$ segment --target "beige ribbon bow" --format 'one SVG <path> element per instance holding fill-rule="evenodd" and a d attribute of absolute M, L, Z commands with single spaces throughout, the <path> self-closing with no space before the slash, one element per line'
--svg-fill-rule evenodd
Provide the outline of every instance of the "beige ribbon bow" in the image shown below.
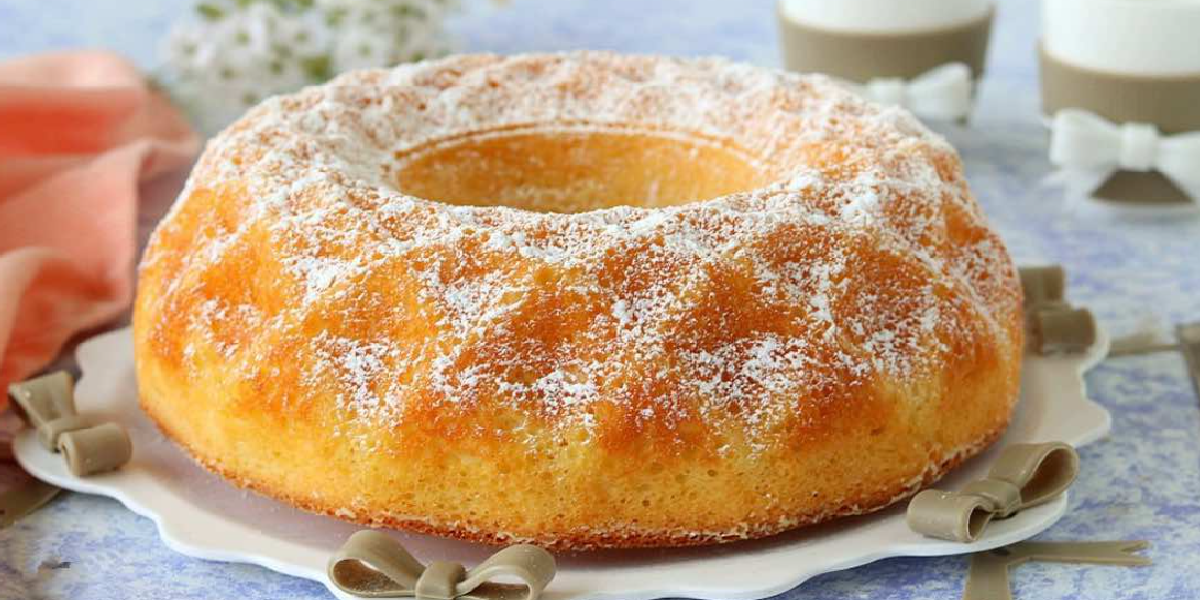
<path fill-rule="evenodd" d="M 116 469 L 128 462 L 132 455 L 132 444 L 125 429 L 114 423 L 93 424 L 87 419 L 77 414 L 74 402 L 74 380 L 68 372 L 62 371 L 9 385 L 8 393 L 19 416 L 36 429 L 40 443 L 49 451 L 62 453 L 69 469 L 75 476 L 84 476 Z"/>
<path fill-rule="evenodd" d="M 973 554 L 971 564 L 962 599 L 967 600 L 1012 600 L 1008 577 L 1009 568 L 1031 561 L 1057 562 L 1106 565 L 1139 566 L 1152 564 L 1150 559 L 1133 553 L 1149 546 L 1147 541 L 1129 541 L 1053 542 L 1020 542 L 1016 544 Z"/>
<path fill-rule="evenodd" d="M 1079 458 L 1073 447 L 1060 441 L 1037 444 L 1015 444 L 1005 448 L 984 479 L 973 482 L 957 492 L 926 490 L 914 497 L 908 506 L 907 521 L 911 529 L 926 536 L 961 542 L 973 542 L 979 539 L 993 518 L 1006 518 L 1024 509 L 1045 503 L 1061 494 L 1072 484 L 1078 472 Z"/>
<path fill-rule="evenodd" d="M 329 579 L 339 590 L 355 596 L 367 598 L 396 598 L 409 597 L 421 600 L 536 600 L 555 575 L 556 565 L 553 556 L 540 547 L 524 544 L 511 546 L 498 551 L 482 563 L 469 570 L 457 563 L 436 561 L 424 566 L 393 538 L 379 531 L 363 530 L 353 534 L 329 562 L 327 573 Z M 523 584 L 502 584 L 491 581 L 499 577 L 515 578 Z"/>
<path fill-rule="evenodd" d="M 1039 354 L 1049 354 L 1069 352 L 1083 352 L 1095 344 L 1097 337 L 1097 328 L 1093 315 L 1085 308 L 1076 308 L 1065 301 L 1065 272 L 1059 264 L 1050 266 L 1022 267 L 1018 270 L 1023 292 L 1027 329 L 1030 333 L 1029 346 Z"/>

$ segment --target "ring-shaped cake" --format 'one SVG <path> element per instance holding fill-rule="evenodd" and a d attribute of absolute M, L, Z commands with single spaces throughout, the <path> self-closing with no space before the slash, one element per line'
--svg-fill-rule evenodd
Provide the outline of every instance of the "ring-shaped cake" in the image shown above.
<path fill-rule="evenodd" d="M 708 59 L 682 59 L 583 52 L 553 55 L 470 55 L 344 75 L 325 85 L 266 101 L 209 143 L 177 203 L 155 232 L 141 264 L 134 326 L 140 395 L 145 411 L 200 463 L 237 483 L 309 510 L 363 523 L 487 542 L 529 541 L 560 548 L 692 545 L 764 536 L 842 515 L 870 512 L 906 497 L 994 440 L 1005 428 L 1017 397 L 1022 344 L 1020 291 L 1014 266 L 970 194 L 955 151 L 902 110 L 868 104 L 826 79 Z"/>

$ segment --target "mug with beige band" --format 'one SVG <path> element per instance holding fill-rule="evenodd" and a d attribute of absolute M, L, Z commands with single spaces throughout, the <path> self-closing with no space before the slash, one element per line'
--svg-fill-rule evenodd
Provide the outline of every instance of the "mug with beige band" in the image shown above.
<path fill-rule="evenodd" d="M 907 0 L 903 3 L 891 0 L 779 0 L 778 9 L 780 40 L 785 67 L 795 71 L 825 73 L 844 80 L 864 97 L 877 102 L 903 106 L 925 121 L 965 121 L 973 108 L 975 83 L 982 77 L 994 11 L 992 0 Z"/>
<path fill-rule="evenodd" d="M 1049 156 L 1069 202 L 1119 215 L 1200 215 L 1200 2 L 1189 0 L 1043 0 L 1042 40 L 1039 49 L 1043 113 L 1051 133 Z"/>

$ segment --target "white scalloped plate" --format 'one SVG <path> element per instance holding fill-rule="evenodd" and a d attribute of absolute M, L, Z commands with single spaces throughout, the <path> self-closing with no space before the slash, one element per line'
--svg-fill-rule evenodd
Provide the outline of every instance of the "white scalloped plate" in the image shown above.
<path fill-rule="evenodd" d="M 21 431 L 15 442 L 15 453 L 22 466 L 36 477 L 71 490 L 112 497 L 155 522 L 166 545 L 178 552 L 201 559 L 255 564 L 290 575 L 328 583 L 324 574 L 327 559 L 357 527 L 331 518 L 314 515 L 240 489 L 198 467 L 170 441 L 165 439 L 137 406 L 131 335 L 127 328 L 85 341 L 76 354 L 84 374 L 75 392 L 80 413 L 125 424 L 135 442 L 132 461 L 119 471 L 82 479 L 69 474 L 61 457 L 43 450 L 30 430 Z M 668 597 L 733 600 L 757 599 L 781 593 L 821 573 L 850 568 L 887 557 L 952 555 L 980 551 L 1026 539 L 1051 526 L 1064 513 L 1066 497 L 990 525 L 983 539 L 968 545 L 922 538 L 906 528 L 902 505 L 868 516 L 850 518 L 762 540 L 702 548 L 594 552 L 559 556 L 559 573 L 547 591 L 547 600 L 646 600 Z M 1102 333 L 1100 342 L 1084 356 L 1028 357 L 1023 367 L 1022 400 L 1006 435 L 991 450 L 955 470 L 941 484 L 952 489 L 984 474 L 998 447 L 1014 442 L 1061 440 L 1082 446 L 1105 435 L 1111 426 L 1108 412 L 1085 396 L 1082 374 L 1106 355 L 1107 339 Z M 419 558 L 477 563 L 494 550 L 481 545 L 397 532 L 396 536 Z"/>

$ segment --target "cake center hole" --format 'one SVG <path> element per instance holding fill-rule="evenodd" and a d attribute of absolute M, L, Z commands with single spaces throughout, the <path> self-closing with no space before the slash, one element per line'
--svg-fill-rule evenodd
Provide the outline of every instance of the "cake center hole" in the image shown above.
<path fill-rule="evenodd" d="M 582 126 L 573 128 L 518 128 L 478 133 L 442 140 L 396 155 L 400 163 L 394 177 L 400 192 L 426 199 L 460 205 L 500 205 L 541 212 L 574 213 L 622 205 L 656 207 L 685 204 L 761 187 L 767 183 L 766 175 L 751 155 L 731 143 L 701 136 L 631 128 L 603 128 Z"/>

